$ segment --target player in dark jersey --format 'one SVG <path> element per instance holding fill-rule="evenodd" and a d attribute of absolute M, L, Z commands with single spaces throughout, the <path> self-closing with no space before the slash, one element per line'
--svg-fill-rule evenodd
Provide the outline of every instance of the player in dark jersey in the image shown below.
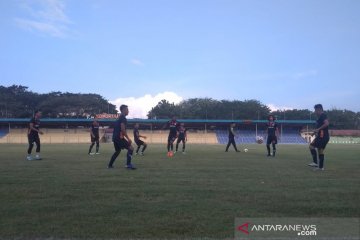
<path fill-rule="evenodd" d="M 275 157 L 276 151 L 276 146 L 278 139 L 279 131 L 278 126 L 273 115 L 269 115 L 268 119 L 267 128 L 267 140 L 266 144 L 267 152 L 267 156 L 271 156 Z M 273 151 L 271 155 L 270 151 L 270 144 L 272 144 L 272 149 Z"/>
<path fill-rule="evenodd" d="M 235 139 L 235 130 L 234 132 L 235 123 L 231 123 L 228 130 L 229 133 L 228 138 L 229 136 L 228 144 L 227 144 L 225 152 L 228 152 L 228 150 L 231 144 L 232 144 L 236 152 L 241 152 L 237 149 Z"/>
<path fill-rule="evenodd" d="M 126 167 L 128 169 L 133 170 L 137 169 L 131 164 L 133 150 L 134 150 L 132 146 L 132 142 L 127 133 L 126 129 L 127 121 L 126 116 L 127 116 L 129 112 L 128 107 L 127 105 L 121 105 L 120 107 L 120 111 L 121 113 L 118 119 L 115 123 L 114 129 L 113 132 L 113 138 L 112 138 L 115 150 L 115 151 L 111 158 L 109 163 L 108 164 L 108 168 L 113 168 L 113 166 L 114 162 L 120 153 L 122 149 L 127 149 L 127 155 L 126 160 L 127 158 Z"/>
<path fill-rule="evenodd" d="M 94 120 L 91 126 L 90 130 L 91 144 L 89 148 L 88 154 L 91 155 L 95 154 L 99 154 L 99 124 L 96 118 L 94 118 Z M 92 149 L 95 144 L 96 142 L 96 153 L 92 153 Z"/>
<path fill-rule="evenodd" d="M 185 144 L 187 141 L 187 130 L 184 126 L 184 123 L 181 123 L 178 129 L 178 136 L 176 146 L 176 150 L 175 152 L 179 151 L 178 150 L 179 143 L 182 142 L 183 146 L 182 147 L 182 153 L 185 154 Z"/>
<path fill-rule="evenodd" d="M 167 145 L 168 155 L 173 153 L 173 144 L 175 140 L 177 137 L 177 133 L 178 123 L 175 116 L 172 117 L 172 118 L 167 124 L 170 130 L 169 132 Z"/>
<path fill-rule="evenodd" d="M 35 113 L 33 118 L 31 118 L 28 129 L 28 141 L 29 145 L 27 153 L 28 153 L 27 158 L 27 160 L 34 160 L 34 159 L 31 155 L 34 144 L 35 141 L 36 145 L 36 153 L 35 160 L 41 160 L 40 153 L 40 141 L 39 134 L 43 134 L 43 132 L 39 130 L 40 126 L 41 111 L 37 110 Z"/>
<path fill-rule="evenodd" d="M 311 143 L 309 147 L 313 159 L 313 163 L 307 164 L 312 167 L 316 167 L 315 170 L 324 170 L 324 151 L 328 142 L 330 138 L 328 128 L 329 130 L 329 121 L 327 117 L 326 113 L 324 113 L 323 107 L 321 104 L 317 104 L 314 106 L 315 112 L 318 118 L 316 128 L 314 132 L 315 138 Z M 318 152 L 317 154 L 316 150 L 317 148 Z M 318 161 L 319 158 L 319 163 Z"/>
<path fill-rule="evenodd" d="M 134 127 L 133 133 L 134 135 L 134 140 L 137 145 L 137 149 L 135 155 L 137 155 L 139 151 L 141 146 L 143 146 L 142 151 L 141 149 L 140 155 L 144 155 L 144 152 L 147 147 L 147 145 L 143 140 L 142 142 L 141 138 L 146 139 L 146 136 L 140 135 L 139 130 L 139 125 L 137 122 Z"/>

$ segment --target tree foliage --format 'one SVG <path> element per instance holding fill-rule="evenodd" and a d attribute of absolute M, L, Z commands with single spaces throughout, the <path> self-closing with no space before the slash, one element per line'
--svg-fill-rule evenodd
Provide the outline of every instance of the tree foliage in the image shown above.
<path fill-rule="evenodd" d="M 50 117 L 54 118 L 59 117 L 84 117 L 95 114 L 104 113 L 117 113 L 116 106 L 110 103 L 101 96 L 97 94 L 89 94 L 53 92 L 44 94 L 40 94 L 29 91 L 27 86 L 13 85 L 9 87 L 0 86 L 0 117 L 10 117 L 17 118 L 30 117 L 36 109 L 40 109 L 43 113 L 43 117 Z"/>
<path fill-rule="evenodd" d="M 231 101 L 227 100 L 215 100 L 211 98 L 192 98 L 181 102 L 178 104 L 171 103 L 166 100 L 161 101 L 149 111 L 148 118 L 152 119 L 169 118 L 175 115 L 179 118 L 184 119 L 242 119 L 244 120 L 249 119 L 254 120 L 258 119 L 262 120 L 267 119 L 267 117 L 270 113 L 276 116 L 277 120 L 316 120 L 317 118 L 313 111 L 306 109 L 296 109 L 271 112 L 268 107 L 257 100 L 247 100 L 243 101 L 235 100 Z M 333 129 L 360 129 L 360 112 L 356 113 L 348 110 L 343 110 L 331 109 L 326 111 L 330 122 L 330 127 Z"/>
<path fill-rule="evenodd" d="M 116 106 L 110 103 L 100 95 L 96 94 L 89 94 L 53 92 L 42 94 L 35 93 L 28 90 L 28 87 L 19 85 L 13 85 L 8 87 L 0 86 L 0 118 L 19 118 L 30 117 L 36 109 L 40 109 L 43 113 L 43 117 L 49 117 L 53 118 L 60 117 L 73 117 L 77 118 L 102 113 L 117 113 Z M 165 99 L 161 101 L 148 112 L 148 119 L 154 119 L 169 118 L 174 115 L 183 119 L 233 119 L 254 120 L 258 119 L 263 120 L 271 113 L 279 120 L 317 120 L 314 112 L 307 109 L 296 109 L 271 112 L 268 106 L 257 100 L 246 100 L 242 101 L 238 100 L 217 100 L 210 98 L 192 98 L 183 101 L 178 104 L 171 103 Z M 360 129 L 360 112 L 354 112 L 349 110 L 331 109 L 326 111 L 328 115 L 332 129 Z"/>
<path fill-rule="evenodd" d="M 266 117 L 270 113 L 270 109 L 265 105 L 256 100 L 248 100 L 242 101 L 236 100 L 232 101 L 224 100 L 215 100 L 211 98 L 190 98 L 192 99 L 185 100 L 176 105 L 165 100 L 160 101 L 156 106 L 151 109 L 148 115 L 149 118 L 169 118 L 174 115 L 183 119 L 261 119 Z"/>

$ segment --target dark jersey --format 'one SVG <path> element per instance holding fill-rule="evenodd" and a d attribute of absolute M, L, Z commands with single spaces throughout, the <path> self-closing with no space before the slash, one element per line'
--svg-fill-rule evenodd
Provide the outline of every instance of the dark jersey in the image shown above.
<path fill-rule="evenodd" d="M 123 139 L 124 137 L 124 136 L 121 130 L 121 124 L 124 123 L 126 128 L 127 122 L 127 120 L 125 115 L 120 115 L 120 117 L 118 119 L 115 123 L 114 129 L 113 132 L 113 140 L 116 139 Z"/>
<path fill-rule="evenodd" d="M 169 128 L 170 130 L 169 135 L 177 135 L 178 122 L 176 120 L 172 120 L 168 122 Z"/>
<path fill-rule="evenodd" d="M 95 123 L 92 123 L 91 127 L 91 131 L 94 136 L 97 137 L 99 136 L 99 123 L 95 122 L 97 123 L 93 122 Z"/>
<path fill-rule="evenodd" d="M 273 121 L 269 121 L 267 124 L 268 136 L 276 136 L 276 131 L 278 128 L 278 127 L 277 123 Z"/>
<path fill-rule="evenodd" d="M 317 128 L 319 128 L 324 124 L 325 120 L 327 120 L 328 119 L 326 114 L 324 113 L 322 113 L 319 117 L 317 121 Z M 328 129 L 330 128 L 327 127 L 319 131 L 319 135 L 318 136 L 322 138 L 329 138 L 329 133 Z"/>
<path fill-rule="evenodd" d="M 39 130 L 40 124 L 40 119 L 34 117 L 30 119 L 30 122 L 28 130 L 28 134 L 31 135 L 37 135 L 38 133 L 38 132 L 31 129 L 30 128 L 30 124 L 32 123 L 34 128 L 38 130 Z"/>
<path fill-rule="evenodd" d="M 135 142 L 139 141 L 140 139 L 140 138 L 139 135 L 140 137 L 139 130 L 134 128 L 133 133 Z"/>
<path fill-rule="evenodd" d="M 181 126 L 178 128 L 179 138 L 184 139 L 185 139 L 187 129 L 185 127 Z"/>
<path fill-rule="evenodd" d="M 235 137 L 234 132 L 234 128 L 233 127 L 229 127 L 229 131 L 228 129 L 229 133 L 229 138 L 234 138 Z"/>

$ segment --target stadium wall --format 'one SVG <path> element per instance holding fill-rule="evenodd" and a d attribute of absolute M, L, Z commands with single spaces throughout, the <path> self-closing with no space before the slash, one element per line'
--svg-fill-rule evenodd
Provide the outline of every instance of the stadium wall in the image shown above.
<path fill-rule="evenodd" d="M 220 143 L 224 144 L 219 135 L 221 135 L 226 138 L 228 125 L 232 122 L 237 123 L 237 130 L 240 136 L 236 139 L 238 143 L 255 143 L 255 137 L 258 135 L 265 135 L 266 126 L 267 120 L 218 120 L 196 119 L 178 119 L 179 122 L 184 122 L 186 127 L 189 129 L 188 134 L 189 143 L 210 144 L 215 144 Z M 42 143 L 90 143 L 90 138 L 89 127 L 94 119 L 53 119 L 41 118 L 41 128 L 45 134 L 41 136 Z M 148 136 L 147 143 L 166 143 L 167 139 L 168 131 L 164 128 L 169 119 L 128 119 L 129 132 L 132 137 L 132 128 L 135 123 L 140 123 L 141 129 L 141 134 Z M 27 128 L 30 119 L 0 119 L 0 129 L 4 129 L 2 137 L 0 136 L 0 143 L 27 143 Z M 281 135 L 289 130 L 292 134 L 297 133 L 300 135 L 300 130 L 304 129 L 309 130 L 315 122 L 307 120 L 279 120 L 278 123 L 281 129 Z M 107 131 L 112 128 L 115 121 L 114 119 L 98 119 L 101 126 L 102 142 L 111 142 L 111 134 Z M 248 137 L 244 139 L 243 134 L 247 131 Z M 286 139 L 283 135 L 280 139 Z"/>

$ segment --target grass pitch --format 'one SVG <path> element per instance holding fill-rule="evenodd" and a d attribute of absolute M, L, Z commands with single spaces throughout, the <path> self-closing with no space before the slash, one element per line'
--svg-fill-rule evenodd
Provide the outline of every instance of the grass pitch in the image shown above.
<path fill-rule="evenodd" d="M 359 217 L 360 183 L 360 145 L 328 145 L 324 172 L 314 172 L 311 168 L 306 166 L 310 161 L 310 155 L 306 145 L 278 145 L 278 155 L 274 158 L 265 156 L 265 145 L 250 145 L 241 147 L 250 149 L 247 153 L 224 152 L 224 145 L 188 145 L 186 156 L 178 153 L 172 158 L 167 158 L 164 145 L 149 145 L 145 156 L 135 156 L 133 161 L 139 170 L 131 171 L 123 169 L 126 155 L 123 151 L 115 163 L 115 169 L 106 169 L 107 164 L 113 152 L 112 144 L 101 144 L 101 155 L 87 156 L 88 145 L 83 144 L 73 145 L 42 145 L 43 161 L 25 161 L 27 145 L 0 145 L 0 238 L 33 239 L 136 239 L 176 239 L 212 238 L 221 239 L 234 237 L 234 217 Z"/>

